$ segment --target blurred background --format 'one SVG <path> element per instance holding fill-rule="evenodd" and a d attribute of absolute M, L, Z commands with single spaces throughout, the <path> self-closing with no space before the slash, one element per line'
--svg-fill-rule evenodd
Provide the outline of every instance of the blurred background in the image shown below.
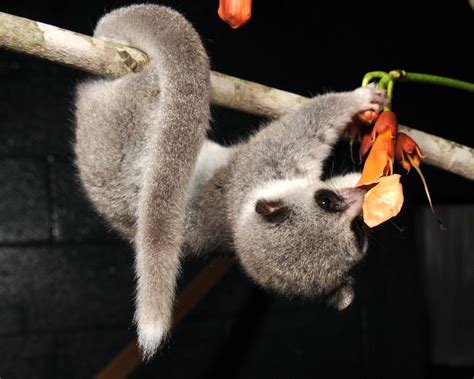
<path fill-rule="evenodd" d="M 260 290 L 235 266 L 175 330 L 170 340 L 153 361 L 132 373 L 133 378 L 464 378 L 474 376 L 474 189 L 473 182 L 429 166 L 423 166 L 435 207 L 448 230 L 442 234 L 429 210 L 420 180 L 415 173 L 403 177 L 406 202 L 400 216 L 375 230 L 367 258 L 356 270 L 356 301 L 342 313 L 317 302 L 291 301 Z M 87 378 L 99 372 L 136 334 L 132 325 L 134 283 L 132 249 L 100 220 L 81 193 L 72 160 L 74 86 L 88 75 L 65 67 L 1 50 L 0 55 L 0 378 Z M 365 72 L 398 68 L 474 81 L 472 50 L 473 12 L 467 1 L 285 2 L 255 0 L 250 24 L 234 31 L 217 17 L 218 1 L 169 0 L 160 2 L 181 11 L 199 31 L 208 50 L 214 70 L 307 96 L 330 90 L 347 90 L 359 86 Z M 394 110 L 402 123 L 473 147 L 470 131 L 474 125 L 472 93 L 418 84 L 399 84 L 395 90 Z M 70 0 L 31 1 L 7 0 L 0 3 L 0 11 L 91 35 L 96 21 L 104 13 L 132 1 Z M 260 126 L 260 118 L 214 107 L 211 138 L 224 144 L 235 143 Z M 348 143 L 340 143 L 327 166 L 328 175 L 359 168 L 350 161 Z M 183 286 L 206 262 L 186 260 L 181 281 Z"/>

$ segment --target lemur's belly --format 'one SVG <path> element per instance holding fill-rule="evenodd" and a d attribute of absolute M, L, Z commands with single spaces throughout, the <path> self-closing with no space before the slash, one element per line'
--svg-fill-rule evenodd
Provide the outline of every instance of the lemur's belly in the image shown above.
<path fill-rule="evenodd" d="M 229 240 L 226 199 L 224 187 L 229 175 L 227 168 L 236 150 L 236 147 L 224 147 L 210 141 L 206 141 L 201 149 L 189 187 L 189 195 L 185 217 L 185 234 L 184 243 L 187 253 L 200 254 L 214 250 L 225 250 L 229 244 Z"/>
<path fill-rule="evenodd" d="M 213 177 L 218 169 L 226 165 L 236 149 L 232 147 L 225 147 L 211 141 L 206 140 L 201 148 L 193 174 L 190 185 L 190 189 L 191 193 L 197 190 L 206 182 Z"/>

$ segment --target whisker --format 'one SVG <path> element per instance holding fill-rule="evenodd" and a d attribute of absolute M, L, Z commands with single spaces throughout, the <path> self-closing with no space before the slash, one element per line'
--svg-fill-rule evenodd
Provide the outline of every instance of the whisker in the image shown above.
<path fill-rule="evenodd" d="M 308 183 L 311 187 L 311 182 L 307 169 L 305 169 L 305 173 L 308 181 Z"/>
<path fill-rule="evenodd" d="M 398 232 L 403 233 L 405 230 L 405 228 L 397 225 L 392 219 L 387 220 L 389 221 L 391 225 L 392 224 Z"/>

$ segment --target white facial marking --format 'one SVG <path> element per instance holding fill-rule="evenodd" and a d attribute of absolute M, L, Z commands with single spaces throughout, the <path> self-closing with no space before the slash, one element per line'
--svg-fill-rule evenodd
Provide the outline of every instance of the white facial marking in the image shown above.
<path fill-rule="evenodd" d="M 248 217 L 252 217 L 255 212 L 255 205 L 259 199 L 272 200 L 276 200 L 283 199 L 296 192 L 311 191 L 311 185 L 307 178 L 298 178 L 294 179 L 274 180 L 266 182 L 254 190 L 250 195 L 247 202 L 245 203 L 239 216 L 239 221 L 244 222 Z"/>
<path fill-rule="evenodd" d="M 361 172 L 353 172 L 355 173 L 351 173 L 344 175 L 334 177 L 327 180 L 326 181 L 331 187 L 337 190 L 339 190 L 345 188 L 354 188 L 361 176 Z"/>

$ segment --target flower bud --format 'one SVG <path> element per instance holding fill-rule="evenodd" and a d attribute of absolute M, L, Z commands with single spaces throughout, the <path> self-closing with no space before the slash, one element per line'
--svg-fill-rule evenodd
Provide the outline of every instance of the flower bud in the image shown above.
<path fill-rule="evenodd" d="M 371 124 L 378 118 L 379 114 L 376 112 L 372 110 L 365 110 L 367 111 L 360 112 L 358 113 L 358 117 L 360 121 L 366 124 Z"/>
<path fill-rule="evenodd" d="M 251 14 L 252 0 L 220 0 L 219 5 L 218 13 L 219 17 L 233 28 L 235 29 L 247 23 L 251 19 Z"/>

